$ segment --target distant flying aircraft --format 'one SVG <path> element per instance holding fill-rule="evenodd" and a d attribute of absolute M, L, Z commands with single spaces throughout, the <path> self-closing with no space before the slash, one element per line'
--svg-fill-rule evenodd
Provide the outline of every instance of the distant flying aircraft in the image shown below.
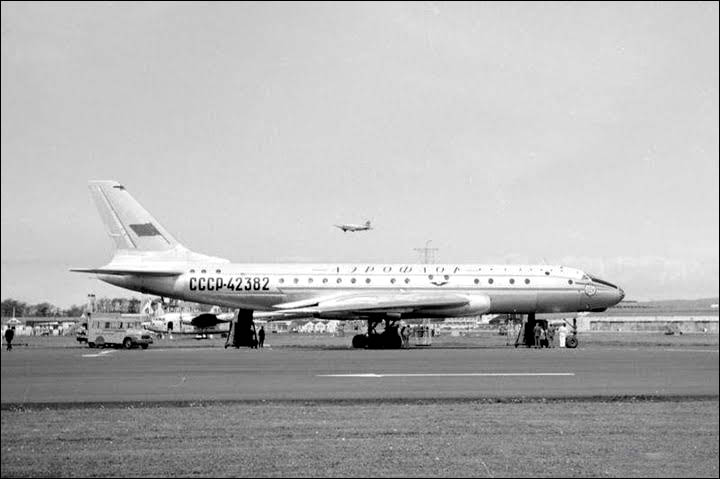
<path fill-rule="evenodd" d="M 96 274 L 101 281 L 143 293 L 208 304 L 237 308 L 235 344 L 250 344 L 255 318 L 271 320 L 304 317 L 347 320 L 362 319 L 367 321 L 369 333 L 353 337 L 353 346 L 360 348 L 399 348 L 402 342 L 397 332 L 399 321 L 411 318 L 440 318 L 514 313 L 528 315 L 528 326 L 533 327 L 536 313 L 602 311 L 620 302 L 624 296 L 622 288 L 577 269 L 546 265 L 426 264 L 241 264 L 191 251 L 182 245 L 116 181 L 91 181 L 89 187 L 116 250 L 111 262 L 102 267 L 71 270 Z M 383 321 L 385 326 L 383 334 L 376 332 L 375 327 Z"/>
<path fill-rule="evenodd" d="M 367 220 L 363 225 L 355 224 L 335 224 L 334 226 L 340 229 L 344 232 L 351 232 L 364 231 L 373 229 L 371 225 L 371 221 Z"/>

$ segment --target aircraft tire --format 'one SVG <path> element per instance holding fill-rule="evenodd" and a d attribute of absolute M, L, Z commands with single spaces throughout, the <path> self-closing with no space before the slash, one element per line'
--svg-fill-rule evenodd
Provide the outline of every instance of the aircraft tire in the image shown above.
<path fill-rule="evenodd" d="M 571 336 L 566 339 L 566 348 L 576 348 L 578 345 L 578 341 L 576 337 L 575 336 Z"/>
<path fill-rule="evenodd" d="M 355 335 L 352 340 L 352 344 L 353 348 L 362 349 L 366 348 L 368 345 L 367 337 L 364 335 Z"/>
<path fill-rule="evenodd" d="M 367 339 L 367 349 L 387 349 L 385 338 L 382 334 L 370 334 Z"/>
<path fill-rule="evenodd" d="M 402 345 L 402 340 L 396 331 L 391 330 L 387 332 L 382 334 L 381 333 L 382 347 L 385 349 L 401 349 Z"/>

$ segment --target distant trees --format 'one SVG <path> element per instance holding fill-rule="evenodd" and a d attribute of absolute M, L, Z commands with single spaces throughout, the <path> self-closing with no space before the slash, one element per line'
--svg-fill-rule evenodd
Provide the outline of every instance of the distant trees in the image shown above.
<path fill-rule="evenodd" d="M 97 298 L 95 301 L 95 312 L 108 313 L 140 313 L 141 300 L 136 298 Z"/>
<path fill-rule="evenodd" d="M 14 314 L 18 317 L 26 316 L 25 312 L 28 308 L 28 304 L 14 299 L 9 298 L 2 301 L 1 306 L 1 313 L 2 317 L 10 317 Z"/>
<path fill-rule="evenodd" d="M 14 315 L 19 318 L 26 317 L 79 317 L 88 310 L 87 304 L 73 305 L 64 309 L 47 302 L 31 304 L 10 298 L 2 300 L 1 317 L 12 317 L 14 308 Z M 139 298 L 113 298 L 104 297 L 94 299 L 94 312 L 99 313 L 113 313 L 136 314 L 141 312 L 143 301 L 148 301 L 147 296 L 144 300 Z M 176 308 L 205 312 L 211 311 L 211 305 L 171 300 L 165 306 L 166 311 Z M 230 309 L 221 307 L 221 311 L 233 311 Z M 156 302 L 161 300 L 155 298 Z"/>
<path fill-rule="evenodd" d="M 53 317 L 57 316 L 66 317 L 79 317 L 87 310 L 87 305 L 73 305 L 68 308 L 64 309 L 47 302 L 43 302 L 36 304 L 30 304 L 10 298 L 2 300 L 1 307 L 1 313 L 2 317 L 12 317 L 14 308 L 14 315 L 19 318 L 24 317 Z M 106 313 L 140 313 L 141 301 L 139 298 L 99 298 L 95 300 L 95 311 Z"/>

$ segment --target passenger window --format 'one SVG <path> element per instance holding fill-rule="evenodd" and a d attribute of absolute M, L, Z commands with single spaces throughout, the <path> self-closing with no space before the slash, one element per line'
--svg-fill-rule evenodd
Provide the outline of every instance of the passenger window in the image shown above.
<path fill-rule="evenodd" d="M 404 282 L 407 284 L 411 283 L 410 282 L 410 279 L 409 278 L 405 278 Z"/>
<path fill-rule="evenodd" d="M 217 268 L 216 273 L 220 274 L 218 273 L 221 273 L 221 271 L 222 270 L 218 269 Z"/>
<path fill-rule="evenodd" d="M 571 279 L 569 279 L 568 282 L 569 285 L 572 285 L 573 284 L 573 280 Z"/>
<path fill-rule="evenodd" d="M 514 284 L 515 282 L 516 281 L 512 278 L 509 280 L 510 284 Z"/>
<path fill-rule="evenodd" d="M 326 283 L 328 282 L 328 279 L 327 278 L 323 278 L 323 281 L 321 282 Z"/>
<path fill-rule="evenodd" d="M 525 284 L 530 284 L 530 281 L 527 277 L 525 280 Z"/>
<path fill-rule="evenodd" d="M 280 284 L 283 284 L 285 280 L 283 279 L 285 278 L 280 278 L 279 281 Z"/>
<path fill-rule="evenodd" d="M 299 279 L 298 278 L 294 278 L 293 281 L 293 283 L 297 284 L 299 281 Z"/>
<path fill-rule="evenodd" d="M 205 274 L 206 272 L 205 268 L 204 270 L 203 268 L 201 271 L 202 274 Z"/>
<path fill-rule="evenodd" d="M 339 284 L 343 281 L 342 280 L 341 278 L 337 278 L 336 282 Z"/>
<path fill-rule="evenodd" d="M 477 279 L 474 279 L 474 284 L 477 284 L 475 285 L 479 284 L 480 280 L 479 282 L 479 279 L 475 278 Z"/>
<path fill-rule="evenodd" d="M 371 280 L 370 278 L 366 278 L 365 282 L 368 284 L 372 281 Z"/>
<path fill-rule="evenodd" d="M 356 278 L 352 278 L 351 281 L 352 284 L 355 284 L 356 282 Z"/>
<path fill-rule="evenodd" d="M 309 284 L 313 283 L 313 278 L 308 278 L 308 283 L 311 283 Z"/>
<path fill-rule="evenodd" d="M 390 282 L 391 284 L 395 284 L 396 280 L 395 278 L 391 278 Z"/>
<path fill-rule="evenodd" d="M 196 270 L 192 269 L 191 268 L 190 273 L 195 273 L 195 271 Z"/>
<path fill-rule="evenodd" d="M 495 283 L 494 282 L 494 281 L 491 277 L 489 280 L 488 278 L 488 283 L 491 284 Z"/>

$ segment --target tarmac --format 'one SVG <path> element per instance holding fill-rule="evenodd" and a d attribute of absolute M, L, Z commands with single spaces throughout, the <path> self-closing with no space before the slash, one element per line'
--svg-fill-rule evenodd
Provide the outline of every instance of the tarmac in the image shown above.
<path fill-rule="evenodd" d="M 506 348 L 488 349 L 420 348 L 405 350 L 281 349 L 164 348 L 152 346 L 147 350 L 69 348 L 65 349 L 18 349 L 2 352 L 1 375 L 1 400 L 3 410 L 24 406 L 75 407 L 103 404 L 108 406 L 135 404 L 181 405 L 199 402 L 328 401 L 416 401 L 475 400 L 481 401 L 566 400 L 609 400 L 639 397 L 663 400 L 718 399 L 719 383 L 718 348 L 633 348 L 523 349 Z"/>

